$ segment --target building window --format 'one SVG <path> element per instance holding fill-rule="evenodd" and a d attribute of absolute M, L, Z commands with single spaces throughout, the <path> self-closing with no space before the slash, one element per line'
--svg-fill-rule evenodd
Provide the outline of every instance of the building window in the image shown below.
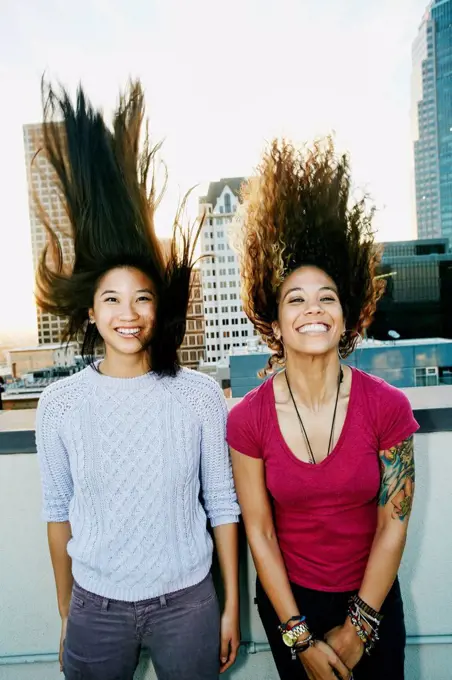
<path fill-rule="evenodd" d="M 228 258 L 228 262 L 234 262 L 234 255 L 229 255 Z"/>
<path fill-rule="evenodd" d="M 218 243 L 218 250 L 225 250 L 225 245 L 224 243 L 220 243 L 219 245 Z M 213 251 L 213 246 L 212 249 Z"/>
<path fill-rule="evenodd" d="M 248 331 L 246 330 L 242 330 L 241 332 L 241 336 L 244 337 L 248 337 Z"/>
<path fill-rule="evenodd" d="M 235 268 L 229 268 L 228 271 L 229 275 L 235 275 L 236 273 L 236 272 Z"/>
<path fill-rule="evenodd" d="M 242 325 L 247 323 L 247 318 L 241 318 L 241 323 Z"/>
<path fill-rule="evenodd" d="M 434 386 L 439 384 L 438 367 L 428 367 L 424 368 L 415 368 L 415 387 L 428 386 Z"/>
<path fill-rule="evenodd" d="M 225 212 L 227 213 L 231 213 L 231 198 L 230 194 L 225 194 L 224 197 L 224 202 Z"/>

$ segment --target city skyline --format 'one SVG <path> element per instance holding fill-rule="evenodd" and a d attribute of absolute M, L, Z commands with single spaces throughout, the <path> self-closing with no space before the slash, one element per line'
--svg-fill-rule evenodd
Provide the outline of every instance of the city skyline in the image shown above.
<path fill-rule="evenodd" d="M 37 6 L 28 0 L 18 8 L 9 3 L 0 26 L 1 80 L 8 104 L 0 112 L 4 138 L 4 178 L 0 184 L 2 223 L 0 230 L 0 332 L 34 330 L 36 323 L 32 292 L 33 277 L 22 125 L 40 121 L 40 75 L 65 83 L 72 92 L 81 80 L 95 104 L 110 112 L 130 75 L 143 78 L 154 139 L 166 138 L 162 153 L 169 167 L 170 183 L 166 199 L 157 218 L 158 235 L 166 236 L 179 198 L 190 186 L 200 183 L 189 206 L 191 218 L 197 215 L 197 201 L 210 179 L 251 175 L 266 143 L 275 135 L 284 135 L 299 143 L 335 131 L 338 149 L 350 152 L 355 185 L 369 191 L 378 206 L 377 222 L 379 240 L 413 238 L 413 167 L 409 117 L 410 109 L 411 46 L 428 3 L 423 0 L 384 1 L 370 8 L 355 0 L 337 6 L 332 0 L 300 2 L 284 0 L 276 6 L 268 2 L 231 0 L 227 14 L 212 12 L 207 0 L 196 0 L 188 6 L 178 0 L 158 0 L 150 5 L 138 0 L 127 5 L 117 0 L 80 1 L 76 15 L 68 6 L 45 0 Z"/>
<path fill-rule="evenodd" d="M 452 57 L 452 0 L 435 0 L 425 14 L 413 46 L 412 113 L 415 170 L 417 231 L 419 238 L 427 238 L 444 237 L 452 239 Z"/>

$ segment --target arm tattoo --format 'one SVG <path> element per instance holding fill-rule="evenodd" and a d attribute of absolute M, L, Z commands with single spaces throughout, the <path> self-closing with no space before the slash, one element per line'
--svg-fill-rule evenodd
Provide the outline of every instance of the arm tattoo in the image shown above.
<path fill-rule="evenodd" d="M 384 507 L 390 501 L 393 506 L 392 518 L 398 518 L 402 521 L 409 517 L 411 509 L 414 488 L 415 476 L 413 436 L 411 436 L 399 444 L 387 450 L 380 451 L 379 455 L 382 474 L 378 505 Z"/>

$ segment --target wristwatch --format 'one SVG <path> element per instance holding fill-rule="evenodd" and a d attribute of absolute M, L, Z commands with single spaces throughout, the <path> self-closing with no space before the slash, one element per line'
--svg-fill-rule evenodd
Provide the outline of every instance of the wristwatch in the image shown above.
<path fill-rule="evenodd" d="M 305 622 L 301 622 L 290 629 L 282 632 L 282 637 L 283 641 L 288 647 L 292 647 L 298 639 L 301 634 L 305 633 L 309 633 L 309 629 Z"/>

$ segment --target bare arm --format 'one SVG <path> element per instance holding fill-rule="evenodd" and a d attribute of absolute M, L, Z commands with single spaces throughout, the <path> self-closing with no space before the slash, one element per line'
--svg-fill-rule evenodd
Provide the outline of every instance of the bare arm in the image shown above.
<path fill-rule="evenodd" d="M 229 523 L 213 527 L 215 544 L 224 585 L 225 599 L 225 604 L 221 622 L 221 647 L 220 651 L 221 665 L 221 673 L 225 672 L 235 661 L 240 644 L 239 605 L 238 547 L 238 523 Z"/>
<path fill-rule="evenodd" d="M 359 594 L 364 601 L 376 610 L 380 609 L 396 577 L 404 550 L 414 493 L 415 473 L 413 435 L 397 445 L 388 450 L 384 450 L 379 453 L 382 473 L 380 491 L 378 502 L 378 525 L 361 588 Z"/>
<path fill-rule="evenodd" d="M 300 616 L 300 611 L 294 598 L 276 535 L 265 479 L 263 461 L 242 454 L 232 449 L 231 452 L 235 482 L 250 547 L 259 579 L 280 621 L 284 622 L 295 616 Z M 332 668 L 336 669 L 340 678 L 349 678 L 348 670 L 334 651 L 322 641 L 317 641 L 315 646 L 302 653 L 300 659 L 310 680 L 322 680 L 332 678 Z M 304 633 L 301 637 L 307 637 Z"/>
<path fill-rule="evenodd" d="M 360 598 L 374 609 L 379 611 L 396 577 L 400 564 L 406 540 L 409 519 L 414 491 L 415 470 L 414 466 L 413 437 L 411 436 L 396 446 L 379 452 L 382 473 L 378 506 L 378 524 L 362 584 L 359 593 Z M 348 667 L 353 668 L 361 657 L 364 648 L 349 617 L 347 617 L 344 624 L 331 631 L 326 638 L 329 643 Z"/>
<path fill-rule="evenodd" d="M 68 616 L 72 590 L 73 580 L 71 568 L 71 560 L 67 552 L 67 545 L 72 536 L 70 524 L 67 520 L 66 522 L 49 522 L 47 526 L 48 542 L 56 586 L 58 607 L 59 613 L 62 619 L 66 619 Z"/>
<path fill-rule="evenodd" d="M 235 450 L 231 450 L 232 459 L 235 482 L 246 530 L 248 540 L 258 575 L 264 589 L 281 621 L 286 621 L 300 613 L 293 595 L 275 532 L 271 508 L 265 482 L 263 461 L 243 455 Z"/>
<path fill-rule="evenodd" d="M 238 523 L 231 523 L 218 526 L 213 529 L 215 544 L 221 571 L 225 593 L 225 609 L 233 611 L 238 613 L 239 605 L 239 588 L 238 565 Z"/>

